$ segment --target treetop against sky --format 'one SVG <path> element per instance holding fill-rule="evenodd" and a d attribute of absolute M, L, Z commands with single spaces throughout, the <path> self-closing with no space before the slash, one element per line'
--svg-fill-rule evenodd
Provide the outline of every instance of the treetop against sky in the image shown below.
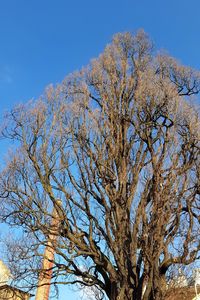
<path fill-rule="evenodd" d="M 44 93 L 45 87 L 51 83 L 56 84 L 62 82 L 66 75 L 87 65 L 92 58 L 98 57 L 115 33 L 129 31 L 135 34 L 138 28 L 144 28 L 156 45 L 155 49 L 161 49 L 162 54 L 166 50 L 173 56 L 177 57 L 181 62 L 197 69 L 199 68 L 199 54 L 200 50 L 199 31 L 200 23 L 198 12 L 200 4 L 198 0 L 191 0 L 189 8 L 187 0 L 181 1 L 133 1 L 127 0 L 123 1 L 102 1 L 98 3 L 91 1 L 76 1 L 70 2 L 62 0 L 56 2 L 52 0 L 36 1 L 28 2 L 24 0 L 9 0 L 0 4 L 0 30 L 1 34 L 0 63 L 0 91 L 1 119 L 5 111 L 10 110 L 15 104 L 27 102 L 31 98 L 34 102 L 39 96 Z M 2 140 L 1 152 L 3 157 L 11 145 Z M 80 297 L 71 295 L 70 300 L 74 297 Z M 198 94 L 196 98 L 198 103 Z"/>

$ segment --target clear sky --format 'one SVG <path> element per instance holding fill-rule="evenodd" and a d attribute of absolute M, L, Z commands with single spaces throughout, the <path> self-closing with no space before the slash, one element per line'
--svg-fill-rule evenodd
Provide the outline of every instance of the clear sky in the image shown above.
<path fill-rule="evenodd" d="M 172 55 L 176 57 L 185 64 L 200 68 L 200 0 L 98 0 L 76 0 L 72 1 L 64 0 L 0 0 L 0 115 L 17 103 L 38 97 L 49 83 L 58 83 L 69 73 L 80 68 L 88 63 L 90 59 L 97 56 L 111 39 L 115 32 L 134 31 L 142 27 L 148 33 L 155 43 L 156 47 L 165 49 Z M 71 293 L 62 289 L 60 300 L 74 300 L 79 298 L 77 295 L 73 297 Z M 6 152 L 5 145 L 1 145 L 0 153 Z"/>

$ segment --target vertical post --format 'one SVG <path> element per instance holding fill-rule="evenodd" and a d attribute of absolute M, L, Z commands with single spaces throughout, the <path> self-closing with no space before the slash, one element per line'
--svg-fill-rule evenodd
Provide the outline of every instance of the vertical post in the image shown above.
<path fill-rule="evenodd" d="M 198 268 L 196 269 L 195 270 L 195 291 L 196 295 L 195 299 L 198 299 L 196 300 L 200 299 L 200 295 L 198 293 L 197 286 L 200 285 L 200 269 Z"/>
<path fill-rule="evenodd" d="M 58 200 L 55 205 L 53 209 L 52 216 L 52 220 L 51 224 L 52 232 L 49 236 L 47 243 L 47 245 L 44 252 L 43 264 L 42 269 L 39 276 L 38 286 L 36 294 L 35 300 L 48 300 L 49 298 L 50 291 L 50 287 L 53 270 L 53 264 L 55 252 L 54 248 L 57 240 L 57 233 L 59 228 L 60 220 L 59 214 L 58 212 L 61 201 Z"/>

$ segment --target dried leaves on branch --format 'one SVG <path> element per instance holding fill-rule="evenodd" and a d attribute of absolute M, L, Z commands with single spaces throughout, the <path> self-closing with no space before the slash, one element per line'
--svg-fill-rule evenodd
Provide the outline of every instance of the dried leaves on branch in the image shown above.
<path fill-rule="evenodd" d="M 4 136 L 15 141 L 16 147 L 0 177 L 0 187 L 3 204 L 2 217 L 4 221 L 24 229 L 25 244 L 21 255 L 15 251 L 18 259 L 23 261 L 21 273 L 29 274 L 29 284 L 36 285 L 35 276 L 39 270 L 38 262 L 50 237 L 54 236 L 51 245 L 56 254 L 54 258 L 52 283 L 79 283 L 86 286 L 94 286 L 110 299 L 141 299 L 146 300 L 163 298 L 167 284 L 167 276 L 171 267 L 177 264 L 188 265 L 196 261 L 199 255 L 200 189 L 199 177 L 200 121 L 198 108 L 192 104 L 193 95 L 198 94 L 200 87 L 200 74 L 194 70 L 181 65 L 171 57 L 153 52 L 152 44 L 144 32 L 140 31 L 134 36 L 128 33 L 116 35 L 103 53 L 86 68 L 69 76 L 59 85 L 55 87 L 50 86 L 39 100 L 15 108 L 7 115 Z M 52 226 L 52 213 L 53 207 L 59 216 L 59 227 Z"/>

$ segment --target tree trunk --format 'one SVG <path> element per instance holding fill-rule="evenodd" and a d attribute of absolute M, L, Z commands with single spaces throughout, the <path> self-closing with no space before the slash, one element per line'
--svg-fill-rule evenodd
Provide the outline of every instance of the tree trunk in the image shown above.
<path fill-rule="evenodd" d="M 128 284 L 124 284 L 122 287 L 118 288 L 117 289 L 117 284 L 112 284 L 111 291 L 109 299 L 112 300 L 136 300 L 133 297 L 133 290 Z"/>

